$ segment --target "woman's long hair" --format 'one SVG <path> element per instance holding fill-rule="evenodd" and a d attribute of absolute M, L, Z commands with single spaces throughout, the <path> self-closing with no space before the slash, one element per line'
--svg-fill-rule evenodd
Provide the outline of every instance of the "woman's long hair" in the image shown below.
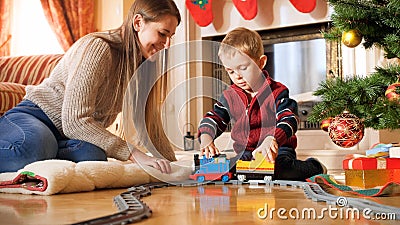
<path fill-rule="evenodd" d="M 116 34 L 121 36 L 121 42 L 110 37 L 107 41 L 111 47 L 117 49 L 119 61 L 116 71 L 116 75 L 120 82 L 120 87 L 118 91 L 122 91 L 124 94 L 132 77 L 143 61 L 143 56 L 141 52 L 138 35 L 133 26 L 134 16 L 139 13 L 143 18 L 145 22 L 158 22 L 166 15 L 171 15 L 177 18 L 179 24 L 181 20 L 179 11 L 173 0 L 135 0 L 131 7 L 125 20 L 119 28 L 108 32 L 112 36 Z M 147 132 L 153 145 L 162 156 L 171 161 L 176 160 L 172 147 L 162 128 L 160 104 L 164 99 L 165 93 L 159 93 L 166 91 L 165 75 L 156 82 L 147 99 L 145 113 L 146 120 L 145 120 Z M 135 137 L 128 137 L 140 140 L 134 140 L 135 144 L 142 144 L 147 141 L 141 139 L 146 139 L 143 135 L 144 131 L 137 130 Z M 134 90 L 136 96 L 140 96 L 141 89 L 140 85 Z M 120 134 L 124 135 L 123 130 Z M 116 96 L 120 96 L 119 92 Z M 125 118 L 122 115 L 121 119 Z M 140 148 L 141 146 L 134 146 Z"/>

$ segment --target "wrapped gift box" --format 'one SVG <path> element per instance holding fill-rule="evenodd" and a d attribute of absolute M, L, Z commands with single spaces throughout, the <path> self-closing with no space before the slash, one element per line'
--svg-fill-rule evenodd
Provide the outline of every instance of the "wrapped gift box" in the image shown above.
<path fill-rule="evenodd" d="M 358 158 L 345 159 L 343 162 L 343 168 L 345 171 L 345 179 L 346 185 L 350 186 L 354 186 L 364 188 L 371 188 L 384 185 L 388 182 L 392 181 L 396 182 L 400 182 L 400 158 L 371 158 L 362 157 Z"/>
<path fill-rule="evenodd" d="M 386 169 L 382 170 L 345 170 L 345 179 L 346 185 L 356 187 L 365 188 L 363 189 L 373 188 L 378 186 L 382 186 L 391 181 L 396 182 L 400 182 L 400 169 Z"/>
<path fill-rule="evenodd" d="M 392 146 L 391 144 L 383 145 L 385 144 L 381 144 L 373 148 L 366 151 L 366 155 L 369 156 L 380 153 L 387 153 L 388 156 L 389 154 L 389 150 Z"/>

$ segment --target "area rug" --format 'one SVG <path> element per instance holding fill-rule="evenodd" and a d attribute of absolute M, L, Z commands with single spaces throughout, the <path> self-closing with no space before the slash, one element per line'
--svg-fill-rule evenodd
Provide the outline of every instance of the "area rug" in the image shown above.
<path fill-rule="evenodd" d="M 4 173 L 0 173 L 0 192 L 7 193 L 35 194 L 42 195 L 51 195 L 61 193 L 66 193 L 90 191 L 97 189 L 122 188 L 154 182 L 161 181 L 176 181 L 187 180 L 191 172 L 191 168 L 187 166 L 183 166 L 175 163 L 171 164 L 172 170 L 171 174 L 164 174 L 154 168 L 133 163 L 128 163 L 110 159 L 109 161 L 88 161 L 76 163 L 64 160 L 47 160 L 35 162 L 28 165 L 16 172 Z"/>

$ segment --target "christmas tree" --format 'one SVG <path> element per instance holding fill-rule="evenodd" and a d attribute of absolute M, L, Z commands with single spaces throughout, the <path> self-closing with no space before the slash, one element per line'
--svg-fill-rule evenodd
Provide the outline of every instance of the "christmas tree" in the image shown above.
<path fill-rule="evenodd" d="M 400 128 L 400 67 L 399 63 L 388 63 L 387 65 L 375 68 L 375 72 L 366 76 L 362 76 L 354 75 L 350 77 L 329 79 L 321 83 L 319 87 L 313 94 L 321 97 L 321 102 L 315 105 L 311 114 L 308 120 L 311 122 L 320 122 L 329 118 L 337 116 L 346 110 L 358 117 L 364 122 L 364 126 L 376 129 L 395 129 Z M 328 40 L 341 41 L 345 45 L 349 47 L 356 47 L 363 39 L 363 46 L 367 49 L 375 46 L 384 50 L 386 59 L 399 62 L 400 54 L 400 0 L 327 0 L 333 9 L 332 18 L 332 27 L 328 32 L 324 33 L 324 37 Z"/>

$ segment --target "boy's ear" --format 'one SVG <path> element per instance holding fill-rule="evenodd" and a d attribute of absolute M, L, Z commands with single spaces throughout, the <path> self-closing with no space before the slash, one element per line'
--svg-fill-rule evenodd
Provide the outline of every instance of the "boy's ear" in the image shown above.
<path fill-rule="evenodd" d="M 262 69 L 263 69 L 267 62 L 267 56 L 266 55 L 262 55 L 259 60 L 259 68 Z"/>
<path fill-rule="evenodd" d="M 136 32 L 139 32 L 143 25 L 143 19 L 142 15 L 138 14 L 135 14 L 133 18 L 133 27 Z"/>

